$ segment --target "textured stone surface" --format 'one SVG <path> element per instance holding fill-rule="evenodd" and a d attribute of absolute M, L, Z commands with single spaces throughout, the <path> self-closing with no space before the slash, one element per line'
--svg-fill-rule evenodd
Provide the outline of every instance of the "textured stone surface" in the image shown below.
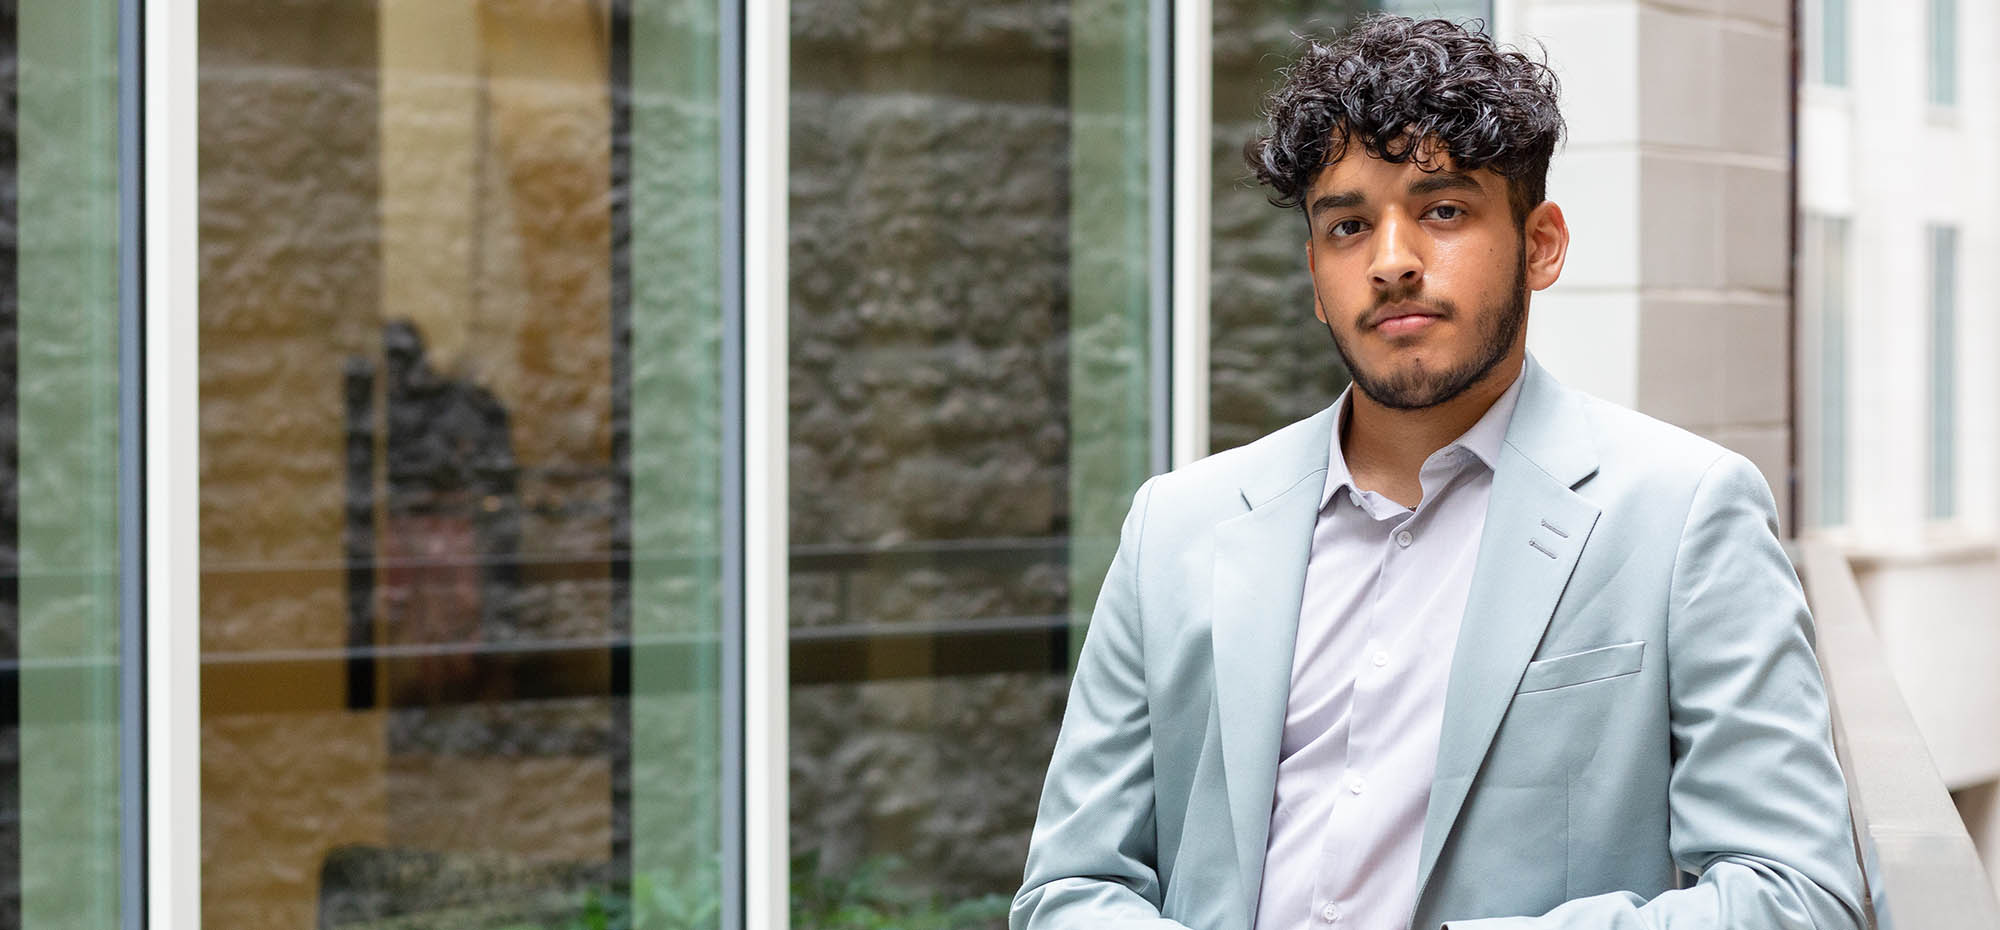
<path fill-rule="evenodd" d="M 1069 4 L 1045 0 L 990 3 L 813 1 L 794 4 L 791 121 L 791 532 L 793 545 L 851 551 L 1065 537 L 1071 521 L 1070 326 L 1072 115 L 1068 105 Z M 1057 674 L 908 679 L 794 688 L 790 700 L 792 847 L 826 874 L 841 875 L 881 856 L 897 859 L 890 881 L 949 900 L 1014 890 L 1066 681 Z M 919 562 L 827 570 L 795 562 L 791 595 L 795 627 L 1062 615 L 1068 610 L 1069 580 L 1060 563 L 1022 567 L 994 564 L 977 553 L 940 552 Z"/>
<path fill-rule="evenodd" d="M 443 451 L 488 458 L 503 478 L 390 463 L 387 526 L 408 552 L 468 549 L 522 562 L 506 586 L 446 571 L 385 576 L 387 620 L 450 609 L 475 588 L 506 601 L 465 624 L 387 629 L 382 641 L 420 647 L 476 634 L 487 642 L 603 637 L 617 596 L 602 555 L 617 525 L 609 318 L 602 94 L 556 59 L 496 43 L 487 66 L 510 76 L 488 86 L 452 67 L 381 72 L 378 25 L 366 4 L 295 0 L 270 8 L 213 0 L 203 5 L 203 640 L 207 652 L 339 647 L 346 635 L 343 364 L 380 356 L 384 321 L 408 319 L 427 344 L 426 379 L 463 393 L 430 406 L 418 434 L 470 442 Z M 1079 370 L 1110 381 L 1144 368 L 1144 330 L 1074 307 L 1078 275 L 1144 281 L 1144 251 L 1078 234 L 1143 191 L 1143 157 L 1117 182 L 1077 189 L 1078 139 L 1134 130 L 1129 114 L 1077 114 L 1077 67 L 1105 65 L 1142 4 L 1054 0 L 813 0 L 794 4 L 791 128 L 791 541 L 802 553 L 790 589 L 794 627 L 1065 617 L 1077 592 L 1064 544 L 1077 529 L 1078 461 L 1144 436 L 1074 436 Z M 295 927 L 309 914 L 314 866 L 335 843 L 592 856 L 624 830 L 604 802 L 629 764 L 637 860 L 681 862 L 711 846 L 720 823 L 675 821 L 720 774 L 699 700 L 659 696 L 632 726 L 672 745 L 627 745 L 617 706 L 508 703 L 504 689 L 469 707 L 355 715 L 218 718 L 204 728 L 207 908 L 216 922 Z M 950 900 L 1014 889 L 1065 690 L 1062 674 L 1026 673 L 799 686 L 792 693 L 792 845 L 832 873 L 891 855 L 897 883 Z M 668 489 L 635 489 L 650 514 L 694 514 L 631 527 L 642 550 L 670 555 L 714 545 L 716 487 L 691 478 L 717 462 L 715 404 L 657 417 L 659 396 L 700 397 L 719 356 L 714 277 L 663 272 L 697 265 L 716 233 L 712 174 L 676 168 L 711 151 L 715 112 L 672 95 L 636 100 L 634 469 Z M 1235 148 L 1252 132 L 1251 109 L 1222 87 L 1260 92 L 1305 8 L 1218 7 L 1215 444 L 1232 446 L 1321 407 L 1340 384 L 1324 332 L 1311 318 L 1298 218 L 1241 185 Z M 635 566 L 634 625 L 656 633 L 702 630 L 707 614 L 662 606 L 714 604 L 712 584 L 668 560 Z M 490 34 L 555 36 L 569 27 L 553 1 L 493 4 L 476 22 Z M 507 520 L 499 536 L 450 517 L 493 498 Z M 1049 556 L 1010 561 L 991 552 L 1020 542 L 1052 544 Z M 524 811 L 525 795 L 577 799 Z M 436 499 L 397 498 L 396 487 L 436 490 Z M 405 4 L 395 16 L 445 16 Z M 442 57 L 465 41 L 423 46 Z"/>
<path fill-rule="evenodd" d="M 1244 146 L 1261 133 L 1261 100 L 1280 80 L 1279 72 L 1301 48 L 1297 35 L 1326 35 L 1376 4 L 1346 0 L 1331 4 L 1256 0 L 1220 0 L 1214 5 L 1214 106 L 1211 221 L 1210 449 L 1217 451 L 1241 445 L 1327 406 L 1347 381 L 1326 328 L 1313 315 L 1312 289 L 1305 262 L 1306 225 L 1298 209 L 1281 210 L 1268 204 L 1269 189 L 1258 185 L 1243 159 Z"/>

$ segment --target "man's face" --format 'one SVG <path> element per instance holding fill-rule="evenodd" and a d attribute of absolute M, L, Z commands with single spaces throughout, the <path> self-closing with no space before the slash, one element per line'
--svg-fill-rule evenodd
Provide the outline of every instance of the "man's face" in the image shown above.
<path fill-rule="evenodd" d="M 1429 172 L 1415 163 L 1394 164 L 1367 154 L 1360 145 L 1351 145 L 1345 158 L 1322 170 L 1305 200 L 1311 230 L 1307 253 L 1316 295 L 1316 316 L 1327 325 L 1358 389 L 1379 404 L 1394 409 L 1421 409 L 1444 403 L 1481 381 L 1503 361 L 1521 356 L 1529 285 L 1528 242 L 1508 203 L 1506 180 L 1490 170 L 1457 172 L 1448 158 L 1438 157 Z"/>

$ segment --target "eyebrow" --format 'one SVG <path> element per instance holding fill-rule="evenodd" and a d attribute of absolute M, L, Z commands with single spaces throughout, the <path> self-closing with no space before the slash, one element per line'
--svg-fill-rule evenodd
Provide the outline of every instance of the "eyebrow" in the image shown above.
<path fill-rule="evenodd" d="M 1350 190 L 1338 193 L 1323 195 L 1312 202 L 1310 212 L 1316 215 L 1324 211 L 1350 208 L 1359 206 L 1366 202 L 1366 198 L 1360 191 Z"/>
<path fill-rule="evenodd" d="M 1466 189 L 1476 191 L 1483 190 L 1478 182 L 1468 174 L 1455 171 L 1440 171 L 1426 176 L 1412 183 L 1408 189 L 1408 193 L 1414 195 L 1429 194 L 1447 190 Z"/>
<path fill-rule="evenodd" d="M 1426 174 L 1409 185 L 1407 193 L 1413 196 L 1421 196 L 1448 190 L 1464 190 L 1479 191 L 1484 190 L 1470 174 L 1454 171 L 1438 171 Z M 1310 206 L 1310 212 L 1315 215 L 1323 211 L 1357 207 L 1366 203 L 1367 197 L 1357 189 L 1327 194 L 1313 200 Z"/>

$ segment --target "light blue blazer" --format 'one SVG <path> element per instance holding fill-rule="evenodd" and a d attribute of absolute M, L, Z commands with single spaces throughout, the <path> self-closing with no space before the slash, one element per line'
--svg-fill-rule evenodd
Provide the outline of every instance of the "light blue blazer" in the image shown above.
<path fill-rule="evenodd" d="M 1845 788 L 1830 742 L 1827 704 L 1800 584 L 1779 542 L 1772 494 L 1746 459 L 1687 432 L 1561 386 L 1531 359 L 1499 463 L 1449 682 L 1437 765 L 1421 846 L 1414 928 L 1561 930 L 1859 928 L 1864 922 Z M 1152 479 L 1137 494 L 1081 653 L 1010 924 L 1015 930 L 1248 929 L 1259 892 L 1302 589 L 1334 423 L 1330 409 L 1251 444 Z"/>

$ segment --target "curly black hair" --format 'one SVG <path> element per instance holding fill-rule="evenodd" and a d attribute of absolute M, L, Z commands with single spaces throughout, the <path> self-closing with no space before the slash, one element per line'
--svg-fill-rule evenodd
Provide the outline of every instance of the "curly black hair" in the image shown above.
<path fill-rule="evenodd" d="M 1442 19 L 1417 20 L 1388 14 L 1369 14 L 1330 44 L 1308 39 L 1302 56 L 1283 73 L 1283 82 L 1264 101 L 1265 134 L 1245 146 L 1245 157 L 1259 181 L 1272 187 L 1271 203 L 1284 208 L 1301 206 L 1318 172 L 1344 157 L 1357 139 L 1368 154 L 1397 164 L 1417 160 L 1420 167 L 1432 171 L 1438 146 L 1459 171 L 1489 167 L 1508 180 L 1510 206 L 1518 223 L 1545 198 L 1548 166 L 1565 127 L 1558 108 L 1558 81 L 1549 67 L 1515 49 L 1502 49 L 1487 35 Z"/>

